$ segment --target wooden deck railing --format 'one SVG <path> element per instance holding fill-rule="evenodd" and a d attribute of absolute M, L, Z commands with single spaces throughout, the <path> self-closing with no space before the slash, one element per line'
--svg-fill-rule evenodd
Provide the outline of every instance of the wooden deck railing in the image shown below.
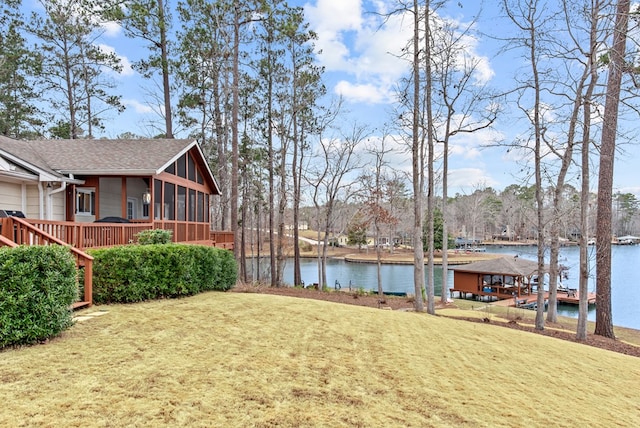
<path fill-rule="evenodd" d="M 234 233 L 229 231 L 210 231 L 210 238 L 214 243 L 215 246 L 218 247 L 232 250 L 234 247 Z"/>
<path fill-rule="evenodd" d="M 208 223 L 196 223 L 184 221 L 163 221 L 157 220 L 152 223 L 148 222 L 118 223 L 79 223 L 73 222 L 26 219 L 26 221 L 43 231 L 79 249 L 108 247 L 116 245 L 124 245 L 136 242 L 136 235 L 143 230 L 156 229 L 171 230 L 173 242 L 184 243 L 195 243 L 215 246 L 228 249 L 233 249 L 233 232 L 227 231 L 211 231 Z"/>
<path fill-rule="evenodd" d="M 81 300 L 73 304 L 74 308 L 87 306 L 91 306 L 92 301 L 93 257 L 85 253 L 79 249 L 71 246 L 62 240 L 36 227 L 24 219 L 13 217 L 1 218 L 0 229 L 1 236 L 0 243 L 11 246 L 24 245 L 50 245 L 54 244 L 61 245 L 68 247 L 74 256 L 78 270 L 84 270 L 84 291 Z"/>
<path fill-rule="evenodd" d="M 0 235 L 0 246 L 3 246 L 16 247 L 19 245 L 2 235 Z M 0 219 L 1 222 L 4 223 L 4 220 L 6 219 Z M 2 226 L 0 224 L 0 230 Z"/>
<path fill-rule="evenodd" d="M 135 235 L 144 230 L 153 229 L 153 223 L 83 223 L 27 219 L 29 223 L 41 230 L 61 240 L 78 249 L 107 247 L 117 245 L 123 245 L 135 242 Z"/>

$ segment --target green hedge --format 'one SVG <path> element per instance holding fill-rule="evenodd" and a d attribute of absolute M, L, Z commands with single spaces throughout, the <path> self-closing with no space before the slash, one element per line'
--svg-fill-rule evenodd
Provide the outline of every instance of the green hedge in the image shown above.
<path fill-rule="evenodd" d="M 55 245 L 49 246 L 22 246 L 14 248 L 0 247 L 0 347 L 35 343 L 53 337 L 72 325 L 72 314 L 71 305 L 76 301 L 78 288 L 74 258 L 66 247 Z"/>
<path fill-rule="evenodd" d="M 141 245 L 162 244 L 168 244 L 172 242 L 172 230 L 152 229 L 148 229 L 150 230 L 145 230 L 138 233 L 134 236 L 137 238 L 137 242 Z"/>
<path fill-rule="evenodd" d="M 227 250 L 204 246 L 175 244 L 169 245 L 154 244 L 150 245 L 129 245 L 87 251 L 94 257 L 93 266 L 93 299 L 95 303 L 127 303 L 160 298 L 171 298 L 192 295 L 205 290 L 215 290 L 226 291 L 235 284 L 237 277 L 237 267 L 233 254 Z"/>

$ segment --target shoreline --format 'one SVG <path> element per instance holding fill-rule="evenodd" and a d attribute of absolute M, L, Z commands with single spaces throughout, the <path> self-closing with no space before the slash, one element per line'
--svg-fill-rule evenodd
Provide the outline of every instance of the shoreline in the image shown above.
<path fill-rule="evenodd" d="M 503 257 L 506 257 L 502 254 L 487 252 L 478 252 L 458 250 L 449 250 L 447 260 L 448 265 L 461 265 Z M 342 260 L 352 263 L 377 263 L 377 254 L 373 251 L 362 250 L 363 252 L 353 249 L 337 249 L 328 251 L 328 258 L 338 260 Z M 381 256 L 381 264 L 400 265 L 414 265 L 414 256 L 412 251 L 402 250 L 397 250 L 391 254 L 386 250 Z M 303 253 L 300 258 L 311 259 L 318 259 L 317 253 Z M 434 265 L 442 265 L 442 256 L 438 252 L 434 257 Z M 424 264 L 427 265 L 428 261 L 425 254 Z"/>

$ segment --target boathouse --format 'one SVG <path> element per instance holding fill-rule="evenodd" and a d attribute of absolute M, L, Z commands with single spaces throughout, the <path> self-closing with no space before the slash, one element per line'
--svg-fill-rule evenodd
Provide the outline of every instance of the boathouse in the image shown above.
<path fill-rule="evenodd" d="M 538 292 L 538 266 L 537 262 L 515 257 L 504 257 L 455 266 L 450 268 L 454 273 L 454 286 L 449 290 L 452 298 L 455 294 L 465 299 L 469 294 L 473 298 L 487 298 L 491 300 L 516 299 L 526 298 Z"/>

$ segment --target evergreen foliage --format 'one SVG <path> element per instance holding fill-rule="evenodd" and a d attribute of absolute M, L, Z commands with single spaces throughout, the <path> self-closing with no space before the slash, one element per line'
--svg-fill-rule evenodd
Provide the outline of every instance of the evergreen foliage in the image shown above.
<path fill-rule="evenodd" d="M 367 232 L 369 224 L 360 216 L 355 216 L 349 224 L 347 233 L 348 237 L 348 245 L 356 245 L 360 247 L 367 244 Z"/>
<path fill-rule="evenodd" d="M 33 344 L 55 336 L 72 325 L 72 317 L 71 306 L 77 298 L 77 286 L 75 262 L 70 252 L 66 247 L 55 245 L 48 246 L 22 246 L 14 248 L 0 247 L 0 348 L 15 345 Z"/>
<path fill-rule="evenodd" d="M 128 303 L 161 298 L 173 298 L 192 295 L 209 290 L 226 291 L 235 284 L 237 277 L 237 267 L 233 254 L 227 250 L 204 246 L 175 244 L 175 245 L 152 244 L 121 246 L 88 251 L 94 258 L 93 275 L 93 295 L 95 303 Z"/>
<path fill-rule="evenodd" d="M 137 235 L 136 233 L 137 242 L 142 245 L 159 244 L 168 244 L 172 242 L 172 230 L 152 229 L 140 231 Z"/>

